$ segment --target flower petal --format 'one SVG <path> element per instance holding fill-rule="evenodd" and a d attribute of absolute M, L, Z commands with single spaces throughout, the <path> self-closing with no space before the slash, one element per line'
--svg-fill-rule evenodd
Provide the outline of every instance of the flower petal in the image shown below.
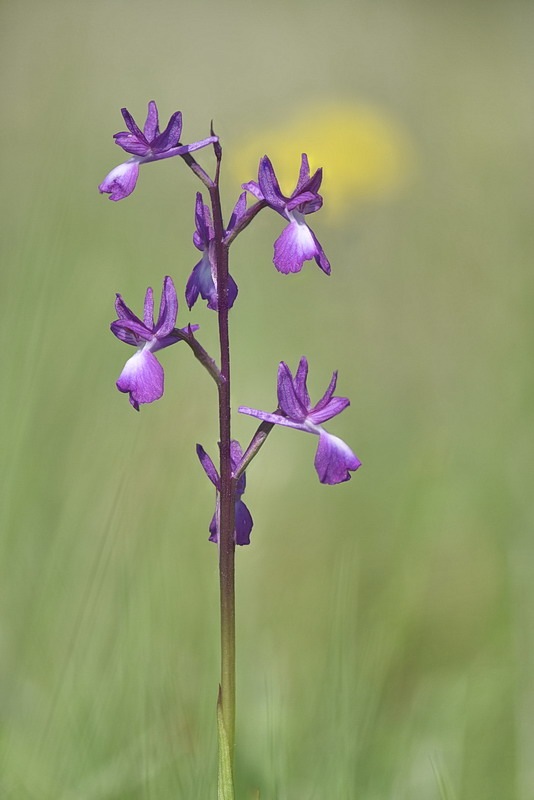
<path fill-rule="evenodd" d="M 232 468 L 233 475 L 238 469 L 242 459 L 243 453 L 240 443 L 236 440 L 232 440 L 230 444 L 230 452 Z M 246 487 L 246 473 L 244 472 L 237 481 L 236 486 L 236 498 L 239 499 L 245 491 Z"/>
<path fill-rule="evenodd" d="M 312 410 L 314 411 L 319 411 L 327 405 L 332 397 L 336 387 L 337 383 L 338 374 L 337 370 L 333 372 L 332 377 L 326 391 L 323 396 L 314 406 Z"/>
<path fill-rule="evenodd" d="M 213 238 L 214 232 L 209 208 L 204 204 L 202 194 L 197 191 L 195 209 L 195 217 L 196 231 L 193 237 L 194 243 L 198 250 L 203 250 L 207 248 L 211 239 Z"/>
<path fill-rule="evenodd" d="M 185 296 L 189 309 L 191 309 L 198 299 L 199 294 L 205 300 L 207 300 L 207 309 L 218 311 L 218 294 L 214 276 L 214 272 L 209 257 L 209 252 L 205 251 L 202 258 L 195 266 L 187 282 Z M 234 303 L 238 293 L 238 286 L 230 274 L 228 277 L 228 308 L 231 309 Z"/>
<path fill-rule="evenodd" d="M 351 478 L 350 471 L 356 471 L 362 464 L 346 443 L 322 429 L 319 434 L 319 442 L 314 463 L 320 482 L 324 484 L 333 485 L 347 481 Z"/>
<path fill-rule="evenodd" d="M 231 215 L 226 233 L 231 232 L 239 222 L 243 216 L 246 211 L 247 199 L 246 191 L 241 193 L 235 205 Z"/>
<path fill-rule="evenodd" d="M 126 108 L 122 108 L 121 113 L 124 119 L 125 123 L 132 135 L 142 141 L 144 140 L 144 136 L 130 113 Z"/>
<path fill-rule="evenodd" d="M 177 110 L 171 117 L 167 126 L 164 131 L 155 138 L 151 143 L 152 152 L 163 152 L 178 146 L 182 129 L 182 113 Z"/>
<path fill-rule="evenodd" d="M 141 321 L 131 310 L 125 303 L 120 293 L 116 293 L 115 308 L 119 319 L 124 319 L 134 321 L 140 325 L 144 325 Z"/>
<path fill-rule="evenodd" d="M 300 192 L 302 188 L 310 179 L 310 171 L 308 159 L 307 154 L 303 153 L 301 156 L 301 164 L 300 169 L 299 176 L 295 190 L 294 194 Z"/>
<path fill-rule="evenodd" d="M 154 307 L 153 292 L 151 287 L 148 287 L 146 291 L 144 303 L 144 325 L 151 331 L 154 327 Z"/>
<path fill-rule="evenodd" d="M 213 278 L 211 267 L 207 251 L 195 266 L 187 282 L 185 296 L 188 307 L 191 309 L 197 300 L 200 293 L 203 299 L 208 301 L 208 308 L 217 310 L 217 292 Z"/>
<path fill-rule="evenodd" d="M 144 140 L 140 140 L 133 134 L 125 132 L 119 132 L 113 136 L 115 143 L 121 147 L 122 149 L 131 154 L 143 157 L 147 155 L 150 151 L 150 147 Z"/>
<path fill-rule="evenodd" d="M 253 525 L 253 520 L 249 510 L 243 501 L 238 500 L 235 505 L 235 520 L 234 537 L 237 545 L 246 545 L 250 544 L 250 535 Z M 209 533 L 210 531 L 209 541 L 219 543 L 219 531 L 220 499 L 218 493 L 217 495 L 215 511 L 209 526 Z"/>
<path fill-rule="evenodd" d="M 266 155 L 260 161 L 258 176 L 258 184 L 265 200 L 274 209 L 283 213 L 287 200 L 282 193 L 271 162 Z"/>
<path fill-rule="evenodd" d="M 119 165 L 110 172 L 99 186 L 100 193 L 106 193 L 110 194 L 110 200 L 114 201 L 118 201 L 128 196 L 134 191 L 138 177 L 139 171 L 139 161 L 132 159 Z"/>
<path fill-rule="evenodd" d="M 312 230 L 310 229 L 316 245 L 317 250 L 315 256 L 315 260 L 317 264 L 326 275 L 330 275 L 331 271 L 331 267 L 329 262 L 320 243 Z"/>
<path fill-rule="evenodd" d="M 323 199 L 321 195 L 307 191 L 292 196 L 292 197 L 287 204 L 286 209 L 287 211 L 291 211 L 295 209 L 299 210 L 302 214 L 307 214 L 312 213 L 320 209 L 323 203 Z"/>
<path fill-rule="evenodd" d="M 277 394 L 279 407 L 283 413 L 292 420 L 299 422 L 303 422 L 307 416 L 308 408 L 304 404 L 301 398 L 296 392 L 291 371 L 285 362 L 280 362 L 278 370 L 277 381 Z"/>
<path fill-rule="evenodd" d="M 152 332 L 148 330 L 140 322 L 136 322 L 132 320 L 123 320 L 117 320 L 111 323 L 110 328 L 113 334 L 119 339 L 129 344 L 138 346 L 144 342 L 149 341 L 152 337 Z"/>
<path fill-rule="evenodd" d="M 158 338 L 167 336 L 174 328 L 178 311 L 178 302 L 175 288 L 171 277 L 167 276 L 164 279 L 158 318 L 154 331 Z"/>
<path fill-rule="evenodd" d="M 215 511 L 211 520 L 209 527 L 210 536 L 209 537 L 209 541 L 216 543 L 219 541 L 218 528 L 220 512 L 220 502 L 219 495 L 217 492 L 216 502 L 216 506 Z"/>
<path fill-rule="evenodd" d="M 235 540 L 237 545 L 250 545 L 250 535 L 253 525 L 253 520 L 249 510 L 243 501 L 238 500 L 235 505 Z"/>
<path fill-rule="evenodd" d="M 211 459 L 204 449 L 200 444 L 196 444 L 196 449 L 197 455 L 204 470 L 207 476 L 217 489 L 220 490 L 220 478 L 217 470 Z"/>
<path fill-rule="evenodd" d="M 237 296 L 238 292 L 238 287 L 235 281 L 230 274 L 228 277 L 228 309 L 232 308 Z"/>
<path fill-rule="evenodd" d="M 302 268 L 304 261 L 314 258 L 317 254 L 317 247 L 313 236 L 306 223 L 293 220 L 284 229 L 274 244 L 274 255 L 273 262 L 278 271 L 284 274 L 295 273 L 299 272 Z"/>
<path fill-rule="evenodd" d="M 138 405 L 152 402 L 158 399 L 163 395 L 164 387 L 164 373 L 163 368 L 153 354 L 147 349 L 142 349 L 133 355 L 126 363 L 116 384 L 119 391 L 130 394 L 130 402 L 136 410 L 140 410 Z"/>
<path fill-rule="evenodd" d="M 348 398 L 340 397 L 333 397 L 330 401 L 319 410 L 315 409 L 310 412 L 307 419 L 315 424 L 320 424 L 340 414 L 344 409 L 350 405 L 350 401 Z"/>
<path fill-rule="evenodd" d="M 341 413 L 346 407 L 350 405 L 350 399 L 342 397 L 333 397 L 337 382 L 338 372 L 334 371 L 328 387 L 322 398 L 318 402 L 311 410 L 307 418 L 315 424 L 320 424 Z"/>
<path fill-rule="evenodd" d="M 265 199 L 261 190 L 257 182 L 251 180 L 250 182 L 242 184 L 242 188 L 251 193 L 255 197 L 259 200 L 263 200 Z"/>
<path fill-rule="evenodd" d="M 323 176 L 323 171 L 320 167 L 309 180 L 301 186 L 299 188 L 299 193 L 308 192 L 317 195 L 321 185 Z"/>
<path fill-rule="evenodd" d="M 163 337 L 158 336 L 152 346 L 151 344 L 151 352 L 155 353 L 156 352 L 183 340 L 183 336 L 179 334 L 184 334 L 187 336 L 190 332 L 189 328 L 194 331 L 198 330 L 199 326 L 197 325 L 191 325 L 184 329 L 179 329 L 175 328 L 167 335 Z"/>
<path fill-rule="evenodd" d="M 138 347 L 142 342 L 139 336 L 133 332 L 121 326 L 117 325 L 117 323 L 111 323 L 110 328 L 113 334 L 120 340 L 130 345 Z"/>
<path fill-rule="evenodd" d="M 143 131 L 144 135 L 148 142 L 152 142 L 159 134 L 159 129 L 158 110 L 155 101 L 150 101 L 148 104 L 148 111 Z"/>
<path fill-rule="evenodd" d="M 232 470 L 235 471 L 238 467 L 242 458 L 243 452 L 239 441 L 234 439 L 230 443 L 230 454 L 232 466 Z"/>
<path fill-rule="evenodd" d="M 303 406 L 307 411 L 310 407 L 310 400 L 307 388 L 308 363 L 306 358 L 303 356 L 300 361 L 295 376 L 294 383 L 295 391 Z"/>

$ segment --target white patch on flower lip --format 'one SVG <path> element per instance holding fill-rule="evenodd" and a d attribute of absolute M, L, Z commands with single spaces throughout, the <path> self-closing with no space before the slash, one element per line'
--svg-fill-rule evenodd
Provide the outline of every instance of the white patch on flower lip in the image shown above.
<path fill-rule="evenodd" d="M 118 382 L 122 382 L 124 380 L 130 382 L 131 378 L 139 375 L 145 364 L 143 354 L 144 346 L 136 351 L 136 353 L 127 360 L 120 375 Z"/>
<path fill-rule="evenodd" d="M 153 336 L 153 338 L 143 343 L 143 345 L 137 349 L 133 356 L 130 357 L 125 364 L 120 376 L 119 381 L 120 381 L 124 378 L 129 379 L 134 376 L 138 376 L 146 367 L 146 362 L 144 356 L 144 352 L 150 352 L 152 348 L 157 342 L 157 338 Z"/>
<path fill-rule="evenodd" d="M 297 250 L 305 260 L 310 260 L 317 254 L 317 247 L 313 236 L 306 222 L 303 214 L 295 210 L 291 212 L 286 212 L 291 224 L 293 233 L 293 241 Z"/>
<path fill-rule="evenodd" d="M 143 159 L 138 156 L 134 156 L 116 167 L 106 176 L 104 183 L 112 183 L 125 177 L 129 177 L 133 167 Z"/>
<path fill-rule="evenodd" d="M 110 199 L 115 200 L 119 200 L 129 195 L 134 191 L 138 177 L 139 169 L 139 164 L 143 161 L 142 157 L 134 156 L 127 161 L 120 164 L 110 172 L 99 186 L 100 193 L 107 193 L 111 195 Z"/>
<path fill-rule="evenodd" d="M 359 463 L 359 460 L 354 454 L 350 447 L 341 439 L 333 434 L 327 433 L 329 440 L 330 444 L 339 452 L 343 454 L 347 460 L 351 461 L 355 458 Z"/>
<path fill-rule="evenodd" d="M 323 426 L 312 422 L 307 418 L 304 423 L 304 428 L 309 432 L 321 436 L 326 437 L 329 447 L 334 449 L 339 454 L 343 457 L 346 462 L 355 465 L 350 467 L 352 469 L 357 469 L 361 464 L 360 460 L 355 455 L 350 447 L 340 438 L 330 433 L 323 428 Z"/>
<path fill-rule="evenodd" d="M 164 375 L 162 366 L 150 351 L 157 339 L 153 337 L 127 361 L 116 383 L 118 389 L 123 392 L 129 392 L 132 399 L 138 403 L 149 403 L 162 397 L 164 386 Z"/>

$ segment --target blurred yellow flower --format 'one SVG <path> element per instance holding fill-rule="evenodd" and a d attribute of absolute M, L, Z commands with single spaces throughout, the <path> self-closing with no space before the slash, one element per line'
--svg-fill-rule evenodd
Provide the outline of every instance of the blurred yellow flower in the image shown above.
<path fill-rule="evenodd" d="M 400 124 L 380 110 L 351 102 L 333 102 L 328 101 L 305 107 L 285 122 L 275 127 L 262 129 L 239 144 L 231 161 L 231 169 L 237 180 L 243 181 L 257 178 L 259 158 L 266 153 L 272 161 L 284 193 L 290 194 L 296 184 L 302 151 L 308 154 L 312 172 L 321 166 L 325 169 L 321 192 L 325 199 L 325 212 L 329 212 L 331 218 L 339 219 L 351 213 L 355 204 L 370 200 L 377 200 L 388 197 L 404 185 L 414 166 L 413 150 L 408 136 Z"/>

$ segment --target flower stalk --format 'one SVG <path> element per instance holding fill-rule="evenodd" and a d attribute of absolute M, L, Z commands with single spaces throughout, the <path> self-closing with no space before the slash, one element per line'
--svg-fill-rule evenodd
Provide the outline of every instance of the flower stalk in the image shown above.
<path fill-rule="evenodd" d="M 228 247 L 224 242 L 225 230 L 223 220 L 219 184 L 222 151 L 220 147 L 214 147 L 217 160 L 216 180 L 209 189 L 213 219 L 215 272 L 217 277 L 219 346 L 220 350 L 220 368 L 222 380 L 218 385 L 219 415 L 220 482 L 219 561 L 220 607 L 221 661 L 220 704 L 222 725 L 225 731 L 230 764 L 230 772 L 233 781 L 233 761 L 235 737 L 235 514 L 236 488 L 232 473 L 231 446 L 231 386 L 229 320 L 229 284 Z M 219 736 L 219 750 L 224 746 Z M 222 779 L 219 773 L 219 784 Z"/>

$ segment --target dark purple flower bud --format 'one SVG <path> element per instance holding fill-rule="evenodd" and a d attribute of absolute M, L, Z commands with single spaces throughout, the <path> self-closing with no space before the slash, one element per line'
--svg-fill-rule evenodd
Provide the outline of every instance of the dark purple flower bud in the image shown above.
<path fill-rule="evenodd" d="M 324 395 L 319 402 L 312 407 L 307 388 L 308 361 L 302 356 L 294 379 L 288 366 L 282 361 L 279 366 L 277 388 L 279 410 L 275 414 L 241 406 L 238 411 L 271 423 L 293 428 L 320 436 L 314 464 L 321 483 L 331 485 L 350 480 L 350 472 L 358 469 L 362 464 L 345 442 L 324 430 L 322 423 L 341 413 L 350 403 L 349 399 L 334 396 L 337 380 L 337 371 L 333 375 L 331 381 Z"/>
<path fill-rule="evenodd" d="M 210 210 L 203 202 L 202 194 L 198 192 L 196 196 L 195 217 L 196 230 L 193 236 L 193 241 L 196 248 L 202 252 L 202 258 L 195 266 L 187 282 L 185 296 L 190 310 L 200 296 L 207 301 L 207 308 L 218 311 L 217 277 L 215 265 L 214 246 L 215 248 L 214 231 Z M 230 225 L 235 225 L 246 208 L 246 196 L 243 192 L 237 203 L 231 218 Z M 238 288 L 233 278 L 229 275 L 228 288 L 228 308 L 232 307 L 237 296 Z"/>
<path fill-rule="evenodd" d="M 169 346 L 181 340 L 182 331 L 175 328 L 178 306 L 176 292 L 172 279 L 168 276 L 164 279 L 158 317 L 154 323 L 154 305 L 152 288 L 148 288 L 145 296 L 143 320 L 139 319 L 124 302 L 120 294 L 116 296 L 116 308 L 118 319 L 111 323 L 111 330 L 117 338 L 126 343 L 138 347 L 137 351 L 126 363 L 116 384 L 120 392 L 129 393 L 130 404 L 138 411 L 140 404 L 153 402 L 163 396 L 164 386 L 164 370 L 153 354 L 159 350 Z M 191 326 L 191 330 L 199 329 L 197 325 Z M 189 333 L 189 329 L 183 331 Z"/>
<path fill-rule="evenodd" d="M 235 540 L 237 545 L 250 545 L 250 535 L 253 525 L 252 517 L 248 508 L 241 499 L 246 487 L 246 479 L 244 472 L 236 482 L 235 521 Z M 201 445 L 197 444 L 196 451 L 201 464 L 207 476 L 216 488 L 216 505 L 215 512 L 209 525 L 210 541 L 218 543 L 219 539 L 220 493 L 220 479 L 219 474 L 211 459 Z M 241 447 L 237 440 L 232 440 L 230 447 L 231 462 L 233 473 L 238 469 L 243 455 Z"/>
<path fill-rule="evenodd" d="M 99 186 L 99 192 L 110 194 L 110 199 L 116 201 L 123 199 L 133 192 L 137 181 L 140 164 L 186 154 L 197 150 L 218 141 L 215 135 L 189 145 L 181 145 L 182 115 L 179 111 L 172 115 L 164 131 L 160 134 L 157 107 L 154 101 L 148 103 L 148 113 L 142 132 L 126 108 L 120 109 L 128 131 L 114 134 L 115 143 L 128 153 L 132 154 L 132 158 L 112 170 Z"/>
<path fill-rule="evenodd" d="M 321 208 L 323 201 L 319 191 L 322 180 L 322 169 L 317 170 L 311 177 L 307 155 L 302 153 L 300 172 L 296 187 L 291 196 L 287 197 L 282 193 L 271 162 L 266 155 L 260 161 L 257 183 L 253 181 L 242 185 L 259 200 L 263 201 L 289 221 L 289 223 L 275 242 L 273 262 L 278 270 L 284 274 L 300 272 L 305 261 L 313 259 L 326 274 L 330 274 L 330 264 L 317 238 L 305 221 L 305 215 L 313 213 Z"/>

